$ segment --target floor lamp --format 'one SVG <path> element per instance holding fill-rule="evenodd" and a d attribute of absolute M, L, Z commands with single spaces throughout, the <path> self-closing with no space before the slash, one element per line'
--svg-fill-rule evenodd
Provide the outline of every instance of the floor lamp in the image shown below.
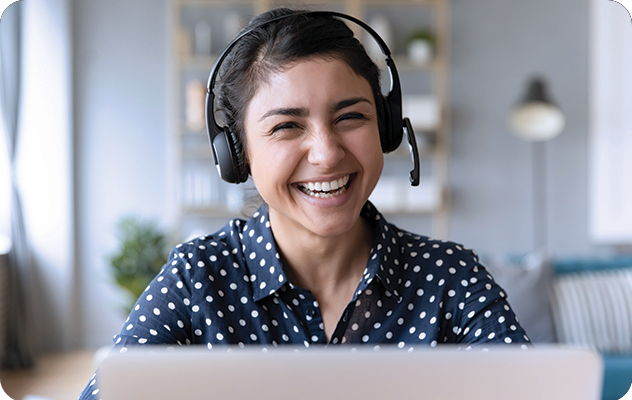
<path fill-rule="evenodd" d="M 520 138 L 532 142 L 533 214 L 534 212 L 533 239 L 534 250 L 543 252 L 546 256 L 548 246 L 547 227 L 547 204 L 546 181 L 547 171 L 545 146 L 547 141 L 552 139 L 561 133 L 565 124 L 565 119 L 564 115 L 558 106 L 549 99 L 545 81 L 541 78 L 537 77 L 531 79 L 528 84 L 526 94 L 522 100 L 512 111 L 510 117 L 510 125 L 513 133 Z"/>

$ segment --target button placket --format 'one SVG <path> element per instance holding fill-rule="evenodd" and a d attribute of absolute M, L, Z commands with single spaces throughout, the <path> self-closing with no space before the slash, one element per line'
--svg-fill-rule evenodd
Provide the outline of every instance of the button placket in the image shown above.
<path fill-rule="evenodd" d="M 312 343 L 321 344 L 326 344 L 326 337 L 325 335 L 323 321 L 318 304 L 311 292 L 305 289 L 299 288 L 294 288 L 298 292 L 301 299 L 298 307 L 304 318 L 304 324 L 308 332 L 307 332 Z"/>

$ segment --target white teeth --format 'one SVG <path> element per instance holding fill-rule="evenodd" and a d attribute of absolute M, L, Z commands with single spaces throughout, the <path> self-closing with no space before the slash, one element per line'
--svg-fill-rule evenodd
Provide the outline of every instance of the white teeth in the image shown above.
<path fill-rule="evenodd" d="M 330 182 L 314 182 L 300 183 L 299 188 L 305 193 L 309 195 L 314 197 L 325 198 L 332 197 L 343 193 L 346 189 L 345 185 L 349 182 L 349 175 Z"/>
<path fill-rule="evenodd" d="M 348 176 L 343 176 L 345 177 L 341 178 L 343 182 L 342 186 L 343 184 L 343 186 L 347 184 L 349 180 L 349 175 L 346 175 Z"/>

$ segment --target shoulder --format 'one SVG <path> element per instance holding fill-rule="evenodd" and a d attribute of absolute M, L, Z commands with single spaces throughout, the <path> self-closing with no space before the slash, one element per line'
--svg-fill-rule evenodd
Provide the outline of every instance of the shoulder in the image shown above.
<path fill-rule="evenodd" d="M 436 239 L 407 231 L 385 221 L 382 226 L 382 238 L 389 242 L 388 238 L 390 233 L 390 243 L 399 245 L 400 255 L 400 262 L 405 261 L 412 265 L 429 266 L 433 266 L 445 269 L 450 273 L 454 274 L 458 270 L 471 270 L 480 266 L 478 254 L 474 250 L 470 249 L 459 243 L 447 240 Z"/>
<path fill-rule="evenodd" d="M 436 281 L 439 286 L 451 287 L 456 283 L 462 282 L 464 284 L 463 280 L 469 280 L 472 275 L 488 274 L 479 262 L 478 256 L 474 250 L 469 249 L 458 243 L 450 241 L 433 239 L 404 232 L 402 237 L 404 262 L 408 264 L 407 270 L 427 281 Z"/>
<path fill-rule="evenodd" d="M 248 264 L 256 261 L 252 255 L 256 252 L 264 250 L 268 252 L 274 248 L 274 240 L 268 218 L 267 208 L 264 203 L 253 215 L 249 220 L 237 219 L 232 219 L 223 227 L 214 233 L 202 236 L 188 240 L 174 247 L 169 256 L 167 267 L 172 269 L 176 273 L 180 273 L 188 276 L 201 274 L 211 279 L 218 276 L 231 276 L 243 278 L 253 266 Z"/>
<path fill-rule="evenodd" d="M 378 274 L 394 293 L 401 292 L 401 288 L 397 287 L 398 283 L 402 283 L 404 288 L 422 288 L 426 292 L 431 291 L 438 295 L 443 292 L 460 293 L 474 275 L 476 281 L 481 279 L 481 275 L 487 274 L 483 267 L 479 264 L 478 255 L 473 251 L 456 242 L 436 239 L 410 232 L 386 221 L 382 215 L 374 209 L 367 207 L 365 218 L 369 217 L 368 221 L 373 224 L 375 241 L 371 257 L 377 263 L 374 267 Z"/>
<path fill-rule="evenodd" d="M 217 271 L 235 263 L 241 265 L 243 260 L 242 247 L 243 228 L 246 224 L 246 221 L 239 219 L 232 219 L 223 227 L 214 233 L 190 239 L 175 246 L 171 251 L 165 269 L 175 274 L 194 275 L 198 273 L 207 273 L 213 270 Z"/>
<path fill-rule="evenodd" d="M 400 254 L 401 258 L 408 258 L 411 260 L 434 260 L 440 264 L 443 264 L 445 260 L 449 260 L 454 261 L 458 264 L 465 263 L 478 263 L 478 257 L 476 253 L 460 244 L 455 242 L 444 240 L 434 239 L 428 236 L 417 234 L 400 228 L 386 220 L 373 204 L 368 201 L 362 211 L 362 215 L 373 228 L 375 237 L 375 244 L 380 247 L 387 246 L 392 247 L 399 246 Z"/>

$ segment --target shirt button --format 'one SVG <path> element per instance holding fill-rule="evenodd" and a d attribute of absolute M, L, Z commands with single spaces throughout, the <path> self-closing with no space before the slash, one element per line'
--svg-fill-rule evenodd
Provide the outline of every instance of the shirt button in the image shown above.
<path fill-rule="evenodd" d="M 316 314 L 316 310 L 312 308 L 309 308 L 307 311 L 307 315 L 310 317 L 314 317 Z"/>

